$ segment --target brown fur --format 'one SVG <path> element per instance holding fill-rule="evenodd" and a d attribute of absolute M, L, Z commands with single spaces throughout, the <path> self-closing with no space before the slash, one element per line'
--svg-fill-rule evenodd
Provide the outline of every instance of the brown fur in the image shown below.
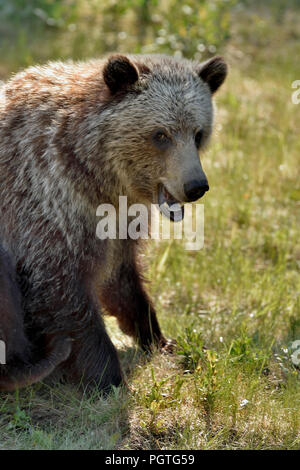
<path fill-rule="evenodd" d="M 2 365 L 0 371 L 0 390 L 13 390 L 17 387 L 22 387 L 33 383 L 43 379 L 53 372 L 57 366 L 68 358 L 71 350 L 71 344 L 68 338 L 59 336 L 49 341 L 43 358 L 37 360 L 34 365 L 31 364 L 32 358 L 32 349 L 28 339 L 24 333 L 23 314 L 21 306 L 21 295 L 15 279 L 15 271 L 8 255 L 0 246 L 0 303 L 1 307 L 0 328 L 0 339 L 5 342 L 6 348 L 6 361 L 8 365 Z"/>
<path fill-rule="evenodd" d="M 222 59 L 204 66 L 187 61 L 179 61 L 163 56 L 114 56 L 107 61 L 92 61 L 88 63 L 53 63 L 43 67 L 32 67 L 14 76 L 0 91 L 0 241 L 9 255 L 1 253 L 2 280 L 0 284 L 0 301 L 8 306 L 0 309 L 0 333 L 9 346 L 8 366 L 1 366 L 0 390 L 23 386 L 43 378 L 58 366 L 67 379 L 74 382 L 82 381 L 84 385 L 95 383 L 102 389 L 119 384 L 122 376 L 117 353 L 105 330 L 98 299 L 108 313 L 116 316 L 123 331 L 135 337 L 144 350 L 155 343 L 163 347 L 167 342 L 161 333 L 154 309 L 145 292 L 137 260 L 137 242 L 133 240 L 97 240 L 96 235 L 96 209 L 100 203 L 113 203 L 117 209 L 119 195 L 127 195 L 129 204 L 140 202 L 148 204 L 154 201 L 158 182 L 166 172 L 167 151 L 152 146 L 151 133 L 156 127 L 167 126 L 179 148 L 183 139 L 190 139 L 190 128 L 203 126 L 203 146 L 208 139 L 212 126 L 211 95 L 225 78 L 226 68 Z M 16 275 L 16 281 L 7 280 Z"/>

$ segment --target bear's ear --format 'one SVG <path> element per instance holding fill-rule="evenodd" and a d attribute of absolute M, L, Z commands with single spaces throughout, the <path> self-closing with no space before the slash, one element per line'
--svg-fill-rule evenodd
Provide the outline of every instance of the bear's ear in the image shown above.
<path fill-rule="evenodd" d="M 129 86 L 133 84 L 137 81 L 139 77 L 137 69 L 130 61 L 126 56 L 120 55 L 112 55 L 108 60 L 104 67 L 103 73 L 103 77 L 106 84 L 110 90 L 112 95 L 121 90 L 125 90 Z"/>
<path fill-rule="evenodd" d="M 224 81 L 227 75 L 228 68 L 226 63 L 224 59 L 220 56 L 216 56 L 199 65 L 197 69 L 197 72 L 200 78 L 208 84 L 212 94 L 214 94 Z"/>

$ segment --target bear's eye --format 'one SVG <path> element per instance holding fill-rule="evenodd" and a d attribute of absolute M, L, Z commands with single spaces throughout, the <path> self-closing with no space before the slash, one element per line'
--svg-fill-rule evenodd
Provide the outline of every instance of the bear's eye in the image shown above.
<path fill-rule="evenodd" d="M 195 135 L 195 143 L 197 148 L 199 148 L 201 144 L 203 136 L 203 131 L 202 130 L 198 131 Z"/>
<path fill-rule="evenodd" d="M 163 131 L 161 130 L 157 131 L 156 131 L 153 136 L 153 140 L 156 145 L 160 147 L 164 147 L 168 145 L 171 141 L 170 137 Z"/>

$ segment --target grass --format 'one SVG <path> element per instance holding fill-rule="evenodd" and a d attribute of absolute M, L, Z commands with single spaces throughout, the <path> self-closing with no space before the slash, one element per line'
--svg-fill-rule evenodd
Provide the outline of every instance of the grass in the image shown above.
<path fill-rule="evenodd" d="M 178 353 L 172 356 L 155 353 L 150 360 L 135 349 L 130 340 L 120 333 L 113 319 L 107 319 L 108 328 L 119 350 L 130 390 L 115 389 L 105 401 L 96 391 L 93 397 L 83 397 L 79 391 L 70 386 L 38 384 L 23 391 L 1 395 L 0 410 L 0 448 L 9 449 L 300 449 L 300 400 L 299 371 L 291 361 L 291 342 L 300 338 L 300 275 L 299 211 L 300 199 L 299 165 L 300 143 L 297 128 L 300 108 L 291 103 L 292 81 L 300 78 L 300 46 L 298 29 L 299 13 L 291 12 L 282 24 L 275 24 L 272 17 L 240 12 L 230 41 L 224 53 L 231 63 L 230 75 L 218 99 L 217 131 L 210 149 L 202 159 L 212 189 L 205 198 L 205 246 L 200 252 L 187 252 L 179 241 L 151 243 L 148 248 L 150 288 L 164 332 L 178 341 Z"/>

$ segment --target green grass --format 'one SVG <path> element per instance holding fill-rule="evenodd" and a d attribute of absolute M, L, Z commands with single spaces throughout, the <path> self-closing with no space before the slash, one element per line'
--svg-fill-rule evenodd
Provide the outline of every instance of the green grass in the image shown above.
<path fill-rule="evenodd" d="M 290 345 L 293 340 L 300 339 L 300 261 L 299 220 L 300 196 L 299 163 L 300 145 L 298 128 L 300 107 L 291 103 L 291 82 L 300 78 L 300 41 L 295 24 L 299 24 L 299 14 L 293 11 L 282 24 L 275 24 L 272 18 L 241 14 L 233 32 L 233 37 L 224 53 L 231 63 L 230 75 L 218 99 L 217 131 L 210 149 L 203 158 L 203 164 L 209 179 L 211 189 L 203 201 L 205 205 L 205 246 L 200 252 L 187 252 L 179 241 L 151 243 L 148 248 L 150 288 L 164 332 L 178 341 L 178 353 L 172 356 L 155 353 L 150 360 L 134 348 L 130 340 L 120 333 L 113 319 L 107 321 L 110 332 L 119 350 L 130 390 L 116 389 L 105 401 L 96 391 L 93 397 L 85 397 L 73 387 L 38 385 L 16 393 L 0 395 L 0 448 L 39 449 L 300 449 L 300 401 L 299 370 L 292 364 Z"/>

